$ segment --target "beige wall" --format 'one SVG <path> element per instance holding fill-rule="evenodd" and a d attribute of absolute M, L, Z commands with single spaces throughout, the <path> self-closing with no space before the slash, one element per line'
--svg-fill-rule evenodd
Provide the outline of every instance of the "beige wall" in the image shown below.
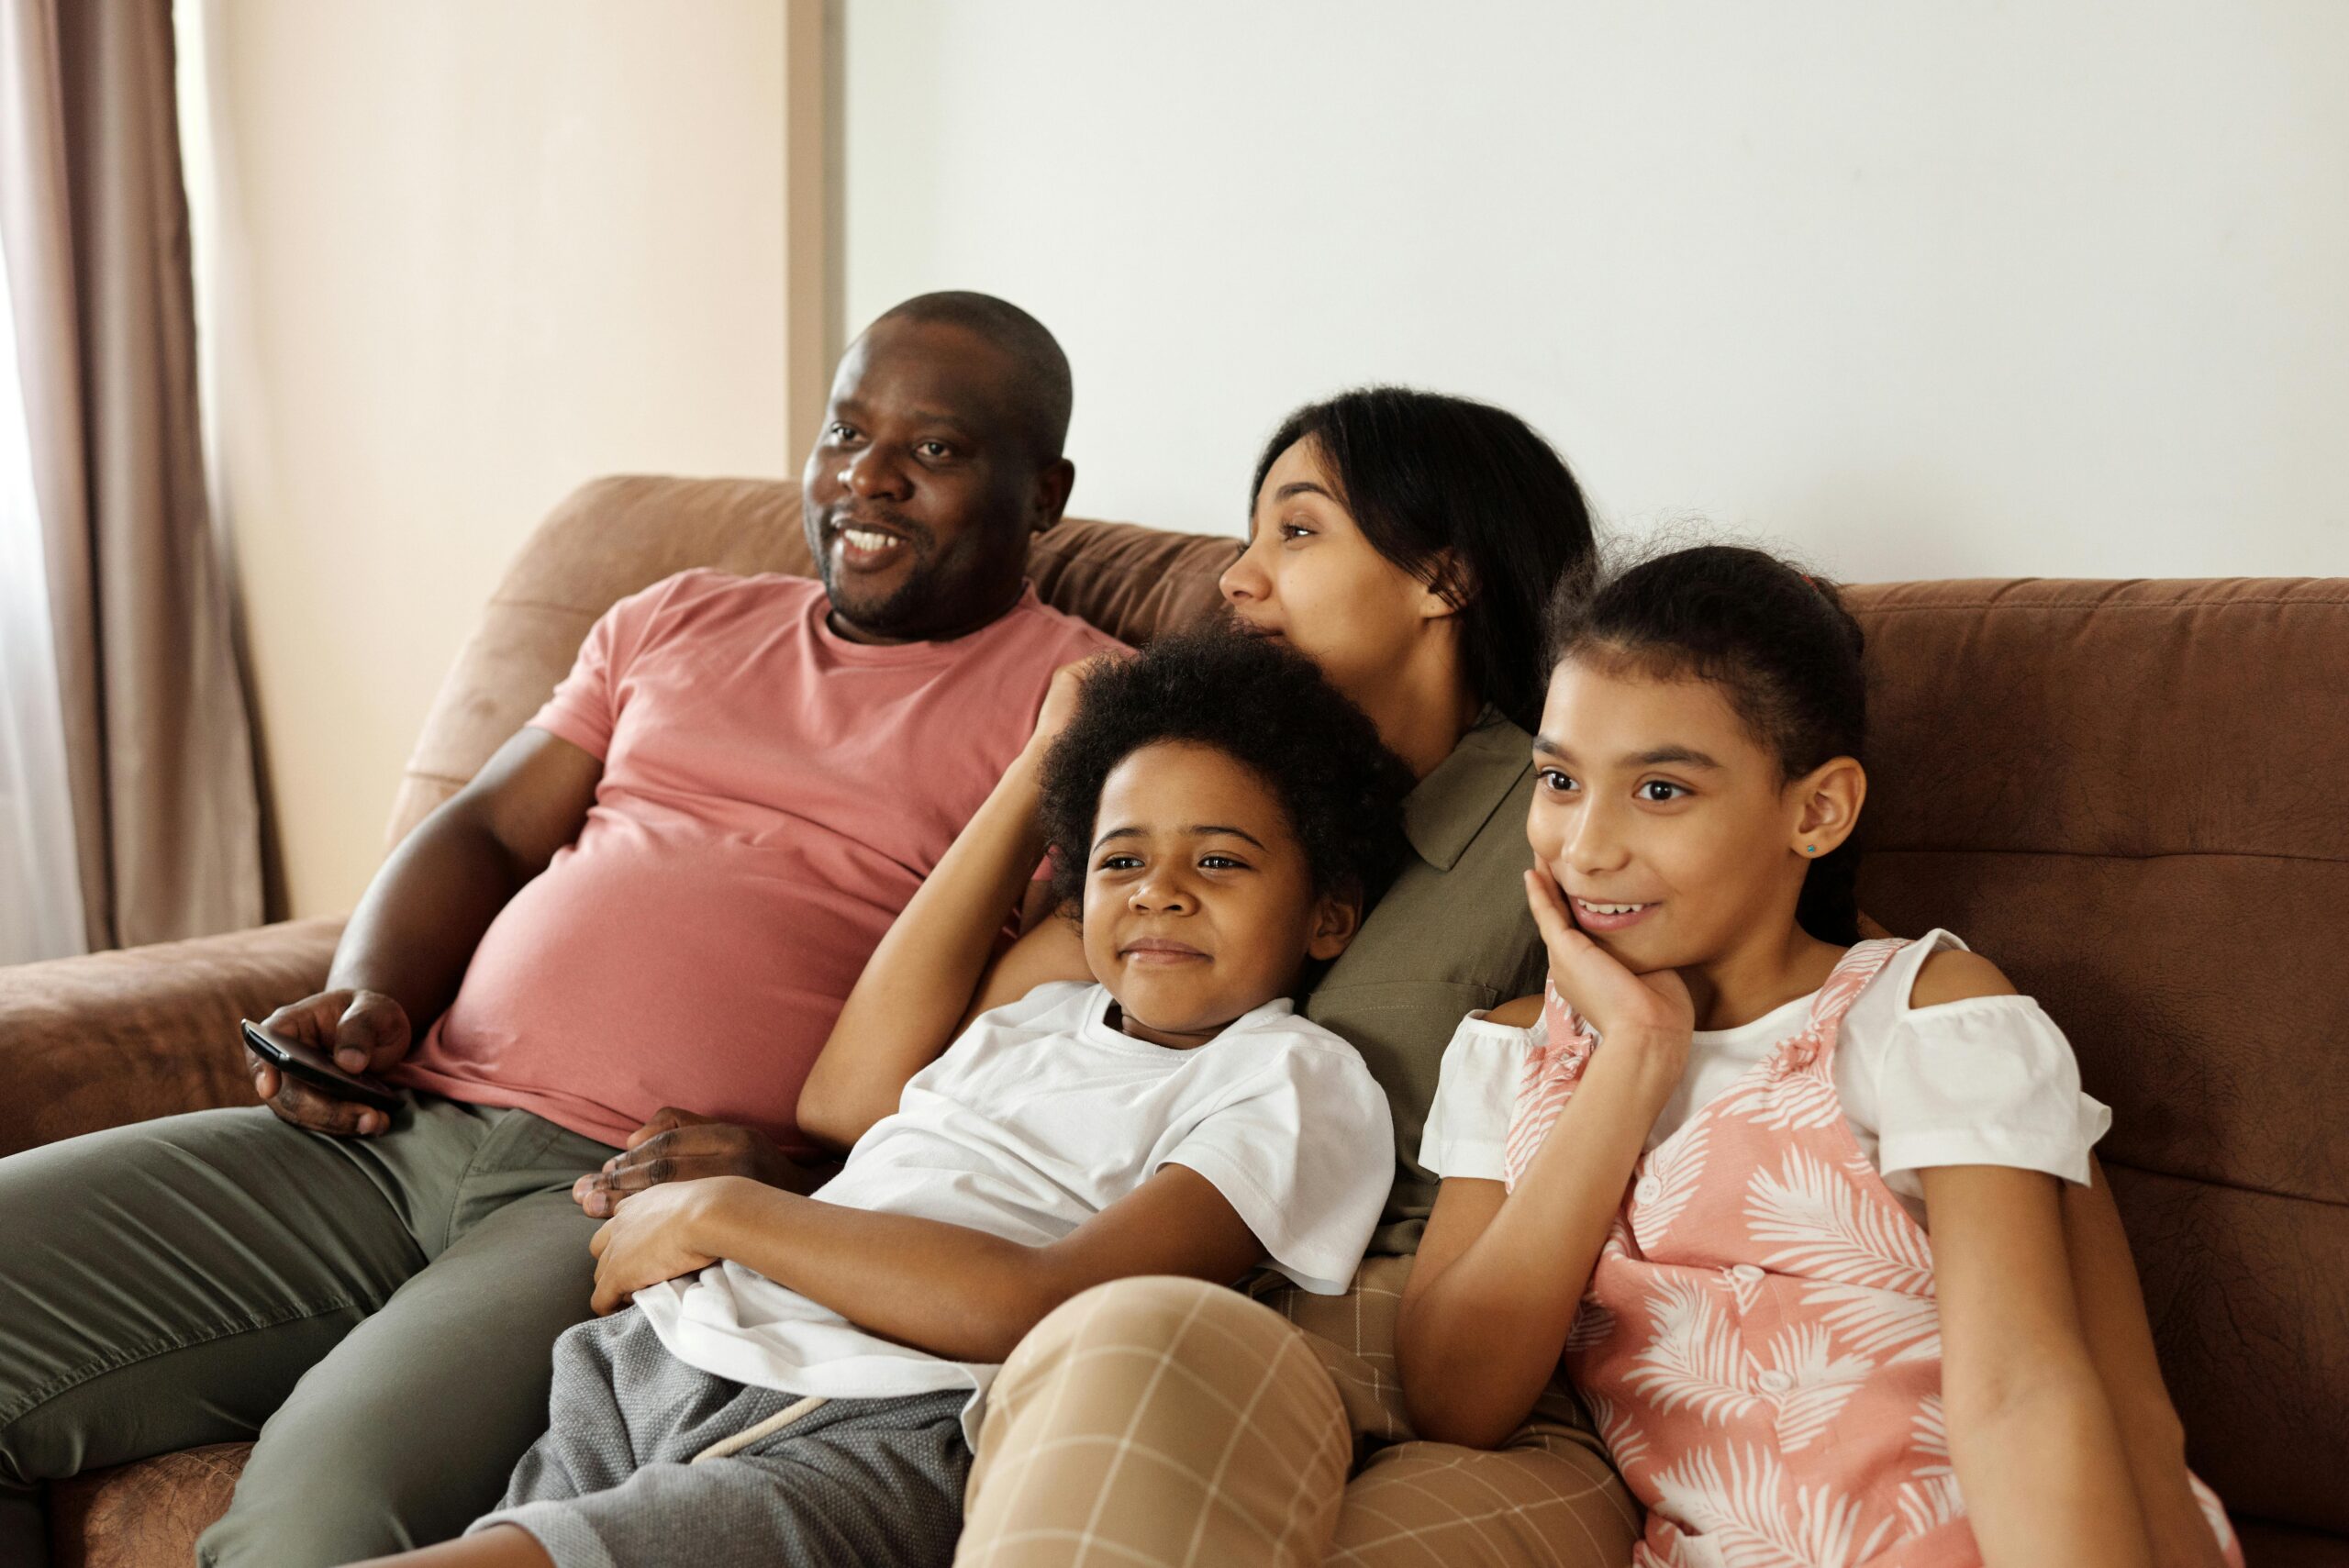
<path fill-rule="evenodd" d="M 211 147 L 192 146 L 220 507 L 237 562 L 291 909 L 297 915 L 348 909 L 377 863 L 395 782 L 442 674 L 520 538 L 573 484 L 613 471 L 774 474 L 794 472 L 806 437 L 785 422 L 785 6 L 778 0 L 205 0 L 185 67 L 210 97 Z"/>

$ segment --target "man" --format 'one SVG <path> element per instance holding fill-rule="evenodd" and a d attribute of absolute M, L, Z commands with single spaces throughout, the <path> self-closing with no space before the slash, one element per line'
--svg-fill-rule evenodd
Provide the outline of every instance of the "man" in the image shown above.
<path fill-rule="evenodd" d="M 589 1313 L 595 1220 L 629 1184 L 723 1167 L 804 1185 L 796 1095 L 866 955 L 1027 737 L 1054 669 L 1113 643 L 1040 603 L 1022 577 L 1028 538 L 1059 518 L 1074 475 L 1062 451 L 1071 400 L 1067 361 L 1041 323 L 990 296 L 946 293 L 915 298 L 878 320 L 844 356 L 805 477 L 805 524 L 822 582 L 687 572 L 620 602 L 591 631 L 574 669 L 540 714 L 387 859 L 350 921 L 323 993 L 278 1011 L 268 1025 L 409 1090 L 391 1115 L 322 1094 L 253 1061 L 262 1108 L 203 1113 L 96 1134 L 0 1161 L 0 1563 L 44 1561 L 40 1483 L 164 1450 L 260 1436 L 230 1510 L 198 1545 L 203 1562 L 292 1568 L 347 1562 L 451 1535 L 497 1499 L 514 1461 L 543 1428 L 551 1340 Z"/>

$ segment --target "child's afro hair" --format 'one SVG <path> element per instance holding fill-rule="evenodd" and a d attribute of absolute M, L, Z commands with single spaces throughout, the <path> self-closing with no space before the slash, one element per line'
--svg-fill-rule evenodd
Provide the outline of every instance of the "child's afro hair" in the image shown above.
<path fill-rule="evenodd" d="M 1315 892 L 1357 894 L 1366 910 L 1392 880 L 1403 853 L 1402 800 L 1414 783 L 1407 768 L 1381 741 L 1370 718 L 1331 686 L 1309 660 L 1284 646 L 1219 625 L 1160 639 L 1133 659 L 1106 662 L 1085 677 L 1077 713 L 1047 754 L 1043 766 L 1041 816 L 1052 851 L 1052 893 L 1055 908 L 1074 917 L 1080 908 L 1099 798 L 1108 776 L 1134 751 L 1161 742 L 1190 742 L 1216 749 L 1248 767 L 1270 787 L 1305 853 Z"/>

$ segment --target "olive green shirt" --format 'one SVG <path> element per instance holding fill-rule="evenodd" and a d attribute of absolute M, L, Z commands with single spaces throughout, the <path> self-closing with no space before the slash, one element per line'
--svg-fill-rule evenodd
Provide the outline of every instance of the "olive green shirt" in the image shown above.
<path fill-rule="evenodd" d="M 1305 1013 L 1353 1043 L 1389 1097 L 1397 1142 L 1397 1173 L 1383 1219 L 1368 1249 L 1374 1254 L 1415 1251 L 1438 1184 L 1417 1157 L 1445 1049 L 1463 1016 L 1541 989 L 1546 966 L 1539 936 L 1528 909 L 1521 877 L 1532 862 L 1525 828 L 1533 784 L 1530 735 L 1488 706 L 1447 758 L 1416 785 L 1404 805 L 1410 851 L 1401 873 L 1350 945 L 1307 997 Z"/>

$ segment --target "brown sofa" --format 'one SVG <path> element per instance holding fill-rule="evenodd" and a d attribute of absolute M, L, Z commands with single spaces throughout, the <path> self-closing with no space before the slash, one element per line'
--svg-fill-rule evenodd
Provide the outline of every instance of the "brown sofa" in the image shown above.
<path fill-rule="evenodd" d="M 2045 1003 L 2077 1045 L 2088 1086 L 2117 1113 L 2103 1152 L 2144 1274 L 2149 1307 L 2199 1470 L 2231 1503 L 2255 1568 L 2349 1562 L 2349 1139 L 2339 1130 L 2349 1090 L 2349 819 L 2333 793 L 2349 769 L 2349 580 L 2193 582 L 1929 582 L 1859 588 L 1877 707 L 1863 901 L 1891 929 L 1957 929 Z M 125 1121 L 249 1098 L 233 1023 L 318 986 L 340 924 L 311 920 L 167 946 L 0 971 L 0 1153 Z M 447 681 L 401 785 L 390 829 L 395 840 L 470 775 L 559 679 L 591 621 L 618 596 L 688 566 L 805 572 L 796 487 L 782 483 L 615 478 L 586 485 L 529 539 Z M 1045 597 L 1135 641 L 1186 621 L 1209 604 L 1234 540 L 1071 520 L 1036 541 L 1031 569 Z M 145 1461 L 57 1487 L 52 1519 L 61 1564 L 184 1564 L 194 1534 L 225 1506 L 244 1447 L 228 1443 Z"/>

